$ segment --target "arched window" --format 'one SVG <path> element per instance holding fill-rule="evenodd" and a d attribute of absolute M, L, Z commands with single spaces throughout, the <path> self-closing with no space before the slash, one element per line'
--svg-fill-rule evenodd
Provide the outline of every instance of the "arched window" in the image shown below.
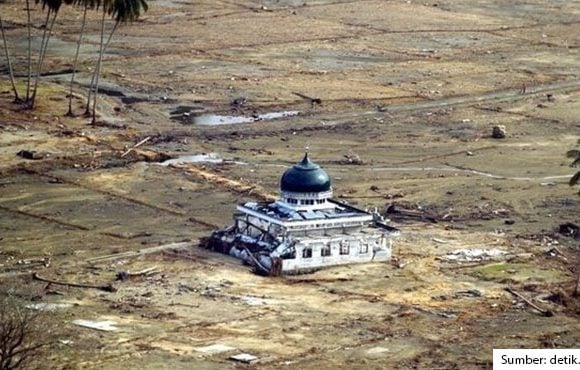
<path fill-rule="evenodd" d="M 311 258 L 312 256 L 312 248 L 308 247 L 307 247 L 302 250 L 302 258 Z"/>
<path fill-rule="evenodd" d="M 331 256 L 331 250 L 330 246 L 325 246 L 321 248 L 321 256 L 324 257 Z"/>

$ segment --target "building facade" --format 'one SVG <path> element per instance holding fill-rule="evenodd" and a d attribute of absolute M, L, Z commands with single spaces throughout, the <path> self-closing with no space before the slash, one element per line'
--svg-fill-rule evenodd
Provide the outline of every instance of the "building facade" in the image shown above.
<path fill-rule="evenodd" d="M 285 171 L 280 182 L 280 199 L 274 202 L 264 203 L 249 202 L 237 206 L 233 225 L 225 229 L 214 232 L 204 244 L 208 248 L 237 257 L 252 265 L 257 273 L 268 275 L 277 275 L 312 271 L 323 267 L 342 264 L 388 261 L 391 257 L 392 245 L 392 238 L 400 233 L 397 229 L 386 224 L 380 215 L 371 213 L 332 199 L 333 192 L 329 176 L 322 168 L 310 160 L 307 153 L 302 161 Z"/>

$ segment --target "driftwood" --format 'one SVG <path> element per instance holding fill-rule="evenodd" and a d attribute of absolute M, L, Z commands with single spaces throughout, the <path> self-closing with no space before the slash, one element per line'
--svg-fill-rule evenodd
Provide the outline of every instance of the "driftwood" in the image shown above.
<path fill-rule="evenodd" d="M 523 301 L 528 305 L 536 310 L 546 317 L 550 317 L 555 316 L 553 312 L 549 310 L 545 310 L 538 306 L 522 295 L 514 290 L 510 287 L 506 287 L 505 290 Z"/>
<path fill-rule="evenodd" d="M 151 136 L 149 136 L 147 137 L 136 144 L 121 154 L 121 158 L 123 158 L 126 156 L 135 149 L 139 147 L 147 142 L 151 139 Z"/>
<path fill-rule="evenodd" d="M 307 100 L 313 105 L 317 104 L 320 105 L 322 104 L 322 100 L 319 98 L 312 97 L 296 92 L 292 92 L 292 94 L 293 94 L 306 100 Z"/>
<path fill-rule="evenodd" d="M 435 315 L 440 316 L 446 318 L 455 318 L 456 316 L 453 312 L 449 312 L 434 310 L 415 305 L 411 307 L 418 311 Z"/>
<path fill-rule="evenodd" d="M 136 277 L 143 276 L 149 276 L 158 273 L 158 271 L 154 271 L 157 269 L 157 265 L 152 267 L 148 268 L 136 272 L 124 271 L 117 272 L 116 279 L 121 281 Z"/>
<path fill-rule="evenodd" d="M 120 253 L 112 254 L 96 257 L 90 258 L 85 261 L 91 264 L 106 262 L 109 262 L 113 260 L 133 258 L 150 254 L 162 252 L 166 250 L 176 249 L 182 249 L 188 247 L 190 247 L 194 244 L 190 242 L 177 242 L 149 248 L 147 248 L 135 251 L 131 251 Z"/>
<path fill-rule="evenodd" d="M 116 292 L 117 290 L 111 283 L 104 285 L 94 285 L 90 284 L 74 283 L 58 281 L 42 277 L 38 273 L 33 274 L 33 279 L 36 280 L 52 284 L 66 286 L 81 288 L 97 289 L 108 292 Z"/>

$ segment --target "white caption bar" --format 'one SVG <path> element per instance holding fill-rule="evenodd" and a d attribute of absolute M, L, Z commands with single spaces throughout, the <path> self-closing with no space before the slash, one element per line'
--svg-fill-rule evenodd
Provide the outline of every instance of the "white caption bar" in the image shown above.
<path fill-rule="evenodd" d="M 562 370 L 580 370 L 580 349 L 493 349 L 493 370 Z"/>

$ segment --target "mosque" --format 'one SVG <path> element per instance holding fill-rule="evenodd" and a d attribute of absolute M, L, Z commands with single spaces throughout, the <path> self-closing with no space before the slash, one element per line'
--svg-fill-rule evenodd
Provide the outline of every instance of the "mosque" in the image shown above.
<path fill-rule="evenodd" d="M 310 160 L 307 152 L 302 161 L 285 171 L 280 180 L 280 200 L 266 203 L 249 202 L 237 206 L 233 225 L 215 232 L 205 241 L 204 247 L 236 257 L 251 265 L 257 273 L 270 276 L 307 272 L 333 265 L 389 261 L 391 255 L 393 237 L 399 234 L 399 230 L 386 224 L 384 219 L 378 214 L 368 212 L 339 201 L 332 199 L 333 191 L 330 177 L 320 166 Z"/>

